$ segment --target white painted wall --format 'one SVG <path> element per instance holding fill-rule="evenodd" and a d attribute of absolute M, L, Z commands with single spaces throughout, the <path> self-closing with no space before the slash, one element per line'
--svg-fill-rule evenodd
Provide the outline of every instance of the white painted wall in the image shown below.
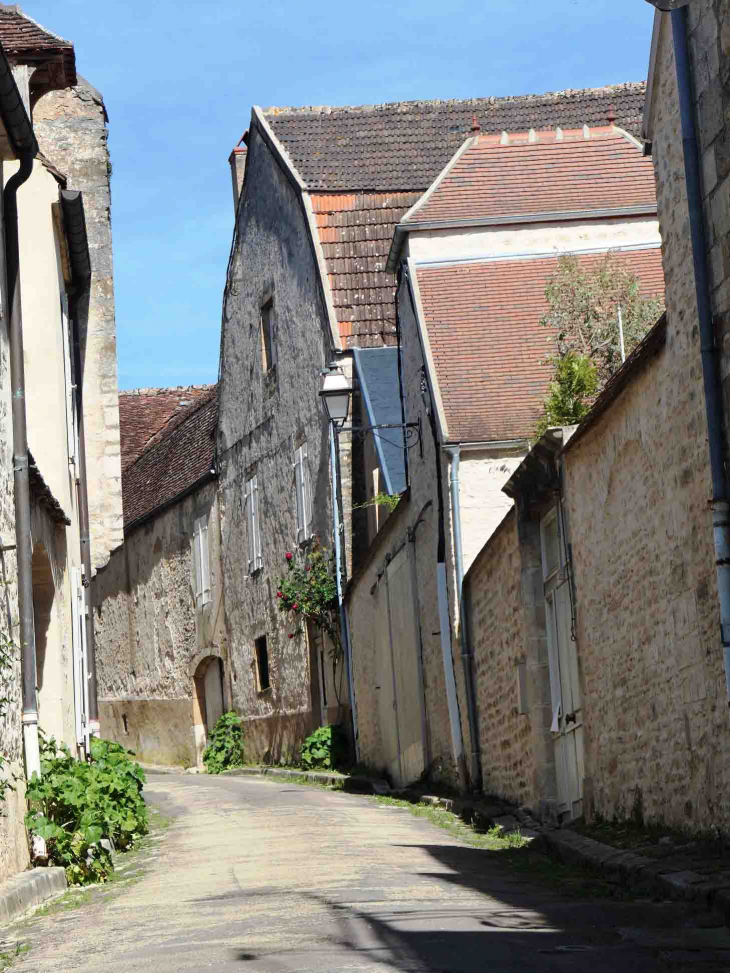
<path fill-rule="evenodd" d="M 524 453 L 511 453 L 498 455 L 488 450 L 471 451 L 461 450 L 459 477 L 463 558 L 464 572 L 468 571 L 479 552 L 512 506 L 513 502 L 501 489 L 524 458 Z"/>
<path fill-rule="evenodd" d="M 513 259 L 519 256 L 539 256 L 593 249 L 603 250 L 620 248 L 658 246 L 661 242 L 657 220 L 641 218 L 629 220 L 573 221 L 558 224 L 554 223 L 519 225 L 508 227 L 483 227 L 425 231 L 412 230 L 408 237 L 406 253 L 418 263 L 464 261 L 482 259 Z"/>

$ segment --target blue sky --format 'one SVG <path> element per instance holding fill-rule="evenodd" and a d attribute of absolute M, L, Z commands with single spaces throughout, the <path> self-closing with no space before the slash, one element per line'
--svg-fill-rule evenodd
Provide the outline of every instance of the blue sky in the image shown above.
<path fill-rule="evenodd" d="M 110 117 L 115 268 L 120 388 L 214 382 L 217 376 L 221 299 L 234 215 L 227 157 L 249 122 L 251 105 L 358 104 L 400 100 L 520 94 L 641 80 L 646 76 L 653 9 L 642 0 L 404 0 L 370 0 L 356 4 L 316 0 L 307 5 L 291 0 L 197 0 L 158 0 L 130 5 L 129 0 L 21 0 L 22 8 L 44 26 L 75 42 L 78 71 L 103 93 Z"/>

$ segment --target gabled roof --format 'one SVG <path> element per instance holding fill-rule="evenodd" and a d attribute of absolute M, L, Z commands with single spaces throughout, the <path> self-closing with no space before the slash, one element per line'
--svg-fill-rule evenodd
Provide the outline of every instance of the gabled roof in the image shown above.
<path fill-rule="evenodd" d="M 397 425 L 403 423 L 398 370 L 398 348 L 380 348 L 355 349 L 354 354 L 355 367 L 368 420 L 368 425 Z M 392 495 L 402 493 L 406 488 L 403 434 L 400 428 L 372 430 L 373 441 L 385 482 L 386 492 Z"/>
<path fill-rule="evenodd" d="M 0 42 L 9 60 L 30 64 L 44 64 L 52 76 L 44 80 L 46 88 L 58 88 L 74 86 L 77 81 L 75 65 L 75 56 L 73 43 L 46 29 L 22 11 L 18 4 L 7 5 L 0 3 Z M 37 84 L 40 78 L 35 78 L 33 84 Z"/>
<path fill-rule="evenodd" d="M 122 472 L 135 461 L 156 434 L 162 429 L 178 414 L 184 411 L 193 403 L 209 393 L 216 386 L 206 385 L 195 385 L 170 388 L 143 388 L 119 392 L 120 431 Z"/>
<path fill-rule="evenodd" d="M 547 309 L 545 283 L 557 270 L 558 256 L 549 256 L 535 259 L 493 260 L 476 263 L 417 268 L 417 279 L 423 315 L 443 404 L 449 442 L 491 442 L 529 439 L 544 409 L 544 401 L 553 370 L 545 361 L 551 350 L 551 334 L 538 323 Z M 656 248 L 616 253 L 615 259 L 627 265 L 639 276 L 645 296 L 660 296 L 665 291 L 660 248 Z M 604 254 L 578 254 L 581 264 L 591 267 L 603 259 Z"/>
<path fill-rule="evenodd" d="M 395 344 L 394 276 L 386 271 L 387 257 L 395 226 L 438 176 L 471 132 L 475 115 L 483 133 L 603 125 L 615 122 L 630 133 L 639 134 L 645 87 L 641 82 L 600 88 L 501 98 L 395 103 L 373 106 L 264 109 L 263 115 L 312 197 L 340 334 L 345 347 Z"/>
<path fill-rule="evenodd" d="M 158 431 L 135 461 L 122 472 L 122 484 L 124 525 L 126 530 L 185 495 L 198 485 L 213 477 L 218 401 L 217 386 L 212 386 Z"/>
<path fill-rule="evenodd" d="M 438 222 L 497 221 L 502 224 L 523 220 L 569 218 L 596 211 L 624 213 L 630 208 L 656 214 L 657 205 L 653 162 L 642 155 L 639 143 L 625 132 L 612 126 L 591 129 L 587 127 L 575 130 L 554 130 L 497 135 L 480 135 L 470 139 L 452 161 L 434 186 L 404 217 L 401 225 Z"/>

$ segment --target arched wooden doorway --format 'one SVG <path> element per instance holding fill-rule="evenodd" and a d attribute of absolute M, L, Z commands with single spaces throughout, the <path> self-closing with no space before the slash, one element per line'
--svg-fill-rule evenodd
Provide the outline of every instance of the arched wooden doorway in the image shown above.
<path fill-rule="evenodd" d="M 202 764 L 202 753 L 207 743 L 208 735 L 224 711 L 225 706 L 224 677 L 223 660 L 216 656 L 208 656 L 201 660 L 196 669 L 193 678 L 193 726 L 198 764 Z"/>
<path fill-rule="evenodd" d="M 62 650 L 54 581 L 51 564 L 45 547 L 39 543 L 33 548 L 32 565 L 33 599 L 36 654 L 36 682 L 38 693 L 39 726 L 47 736 L 54 736 L 58 741 L 64 740 Z"/>

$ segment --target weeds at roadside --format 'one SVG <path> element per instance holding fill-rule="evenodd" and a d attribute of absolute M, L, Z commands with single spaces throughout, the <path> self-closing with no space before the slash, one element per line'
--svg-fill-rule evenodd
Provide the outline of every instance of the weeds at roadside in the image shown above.
<path fill-rule="evenodd" d="M 0 971 L 5 971 L 10 969 L 16 959 L 24 955 L 30 951 L 30 945 L 22 942 L 17 942 L 11 949 L 5 950 L 0 944 Z"/>

